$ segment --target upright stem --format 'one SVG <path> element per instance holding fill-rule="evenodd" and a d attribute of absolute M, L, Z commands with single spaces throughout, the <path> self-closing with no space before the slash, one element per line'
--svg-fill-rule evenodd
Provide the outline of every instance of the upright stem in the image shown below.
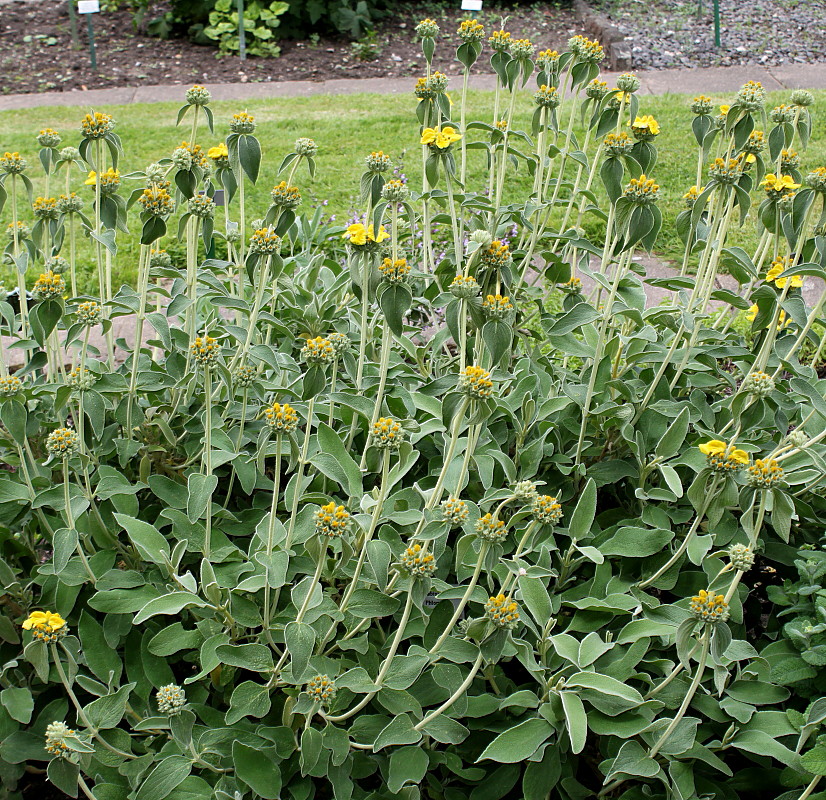
<path fill-rule="evenodd" d="M 205 405 L 204 428 L 205 439 L 202 469 L 206 476 L 212 476 L 212 460 L 211 456 L 212 446 L 212 393 L 211 366 L 207 363 L 204 367 L 204 383 Z M 211 497 L 207 500 L 204 557 L 209 562 L 211 552 L 212 504 Z"/>
<path fill-rule="evenodd" d="M 280 489 L 281 457 L 282 435 L 279 431 L 276 440 L 276 456 L 273 494 L 268 522 L 265 549 L 268 565 L 273 551 L 274 541 L 275 522 L 277 517 L 277 508 Z M 271 604 L 270 589 L 268 577 L 269 573 L 269 565 L 267 571 L 264 590 L 264 614 L 263 619 L 265 631 L 269 631 L 271 619 Z"/>

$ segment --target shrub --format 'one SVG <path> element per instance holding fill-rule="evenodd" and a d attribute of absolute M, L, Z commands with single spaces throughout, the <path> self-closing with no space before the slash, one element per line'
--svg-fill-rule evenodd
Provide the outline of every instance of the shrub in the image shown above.
<path fill-rule="evenodd" d="M 416 188 L 392 177 L 392 160 L 379 149 L 366 155 L 360 182 L 363 217 L 337 229 L 302 210 L 296 178 L 323 168 L 323 145 L 301 137 L 283 160 L 265 218 L 248 221 L 245 202 L 259 178 L 262 155 L 251 114 L 234 114 L 225 141 L 210 147 L 214 123 L 208 90 L 193 86 L 177 118 L 192 131 L 168 159 L 126 176 L 114 118 L 102 112 L 84 117 L 78 151 L 67 151 L 49 128 L 38 137 L 47 178 L 31 229 L 20 222 L 34 161 L 9 152 L 0 161 L 18 295 L 0 311 L 27 363 L 17 374 L 0 376 L 0 513 L 3 685 L 0 697 L 2 779 L 11 792 L 28 769 L 41 770 L 66 794 L 100 798 L 404 798 L 752 797 L 812 798 L 824 769 L 822 647 L 824 383 L 796 358 L 824 307 L 805 308 L 800 283 L 824 273 L 824 169 L 802 171 L 793 146 L 805 147 L 812 128 L 808 93 L 772 111 L 768 133 L 754 131 L 765 112 L 761 86 L 749 83 L 719 115 L 707 98 L 694 99 L 698 179 L 677 226 L 687 246 L 682 275 L 657 281 L 673 291 L 673 303 L 647 308 L 634 252 L 654 245 L 658 231 L 657 120 L 644 113 L 631 74 L 610 89 L 598 80 L 601 47 L 577 36 L 562 55 L 463 23 L 457 55 L 467 75 L 488 39 L 498 80 L 493 120 L 469 120 L 464 89 L 448 99 L 446 76 L 432 68 L 438 29 L 428 20 L 418 26 L 429 71 L 415 86 L 424 184 Z M 142 232 L 138 283 L 113 291 L 110 269 L 127 222 Z M 89 168 L 87 205 L 68 194 L 51 203 L 47 182 L 80 159 Z M 82 231 L 96 244 L 97 294 L 78 293 L 73 238 Z M 763 235 L 755 253 L 727 246 L 727 235 L 755 205 Z M 512 129 L 516 97 L 535 73 L 533 130 Z M 505 205 L 503 187 L 518 167 L 534 175 L 531 196 Z M 133 314 L 136 346 L 113 341 L 112 321 Z M 486 186 L 467 186 L 466 163 L 479 156 L 489 165 Z M 161 245 L 176 232 L 186 257 L 177 268 Z M 741 291 L 717 291 L 714 278 L 723 261 Z M 604 236 L 590 240 L 580 230 L 587 215 L 604 221 Z M 750 339 L 733 323 L 741 308 L 752 316 Z M 432 245 L 441 230 L 451 244 L 437 264 Z M 201 256 L 217 238 L 226 245 L 227 259 Z M 571 133 L 578 114 L 589 122 L 582 143 Z M 596 206 L 595 180 L 606 188 L 606 207 Z M 45 271 L 32 286 L 25 276 L 34 265 Z"/>

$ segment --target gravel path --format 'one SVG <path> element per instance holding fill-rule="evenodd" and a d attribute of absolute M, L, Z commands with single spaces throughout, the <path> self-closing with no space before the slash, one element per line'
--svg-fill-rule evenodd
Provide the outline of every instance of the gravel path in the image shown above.
<path fill-rule="evenodd" d="M 721 50 L 714 47 L 713 0 L 702 0 L 702 14 L 698 16 L 698 0 L 590 0 L 591 4 L 605 14 L 622 32 L 630 44 L 634 69 L 673 67 L 751 65 L 775 66 L 822 62 L 826 61 L 826 0 L 719 0 L 721 23 Z"/>

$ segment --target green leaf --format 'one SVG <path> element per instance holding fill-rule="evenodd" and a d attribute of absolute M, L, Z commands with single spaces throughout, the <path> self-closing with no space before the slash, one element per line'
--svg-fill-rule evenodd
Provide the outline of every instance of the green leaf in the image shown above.
<path fill-rule="evenodd" d="M 643 699 L 639 692 L 632 687 L 610 676 L 591 672 L 579 672 L 566 680 L 566 686 L 592 689 L 601 693 L 621 698 L 636 704 L 642 703 Z"/>
<path fill-rule="evenodd" d="M 64 794 L 75 799 L 78 796 L 79 788 L 78 782 L 79 772 L 79 765 L 62 758 L 54 758 L 49 763 L 47 767 L 47 779 Z"/>
<path fill-rule="evenodd" d="M 662 551 L 665 546 L 673 539 L 674 535 L 672 531 L 657 529 L 647 529 L 635 527 L 622 527 L 609 539 L 600 546 L 601 553 L 606 556 L 619 556 L 635 558 L 649 557 Z"/>
<path fill-rule="evenodd" d="M 315 466 L 325 475 L 338 483 L 345 492 L 352 498 L 358 498 L 362 492 L 362 474 L 357 464 L 345 447 L 340 436 L 326 424 L 322 422 L 318 426 L 317 436 L 320 452 L 311 458 L 310 462 Z"/>
<path fill-rule="evenodd" d="M 29 689 L 20 687 L 10 687 L 0 691 L 0 703 L 6 710 L 11 718 L 21 723 L 26 724 L 30 722 L 34 705 L 34 701 L 31 693 Z"/>
<path fill-rule="evenodd" d="M 487 759 L 501 763 L 519 763 L 533 755 L 542 744 L 549 739 L 554 732 L 554 728 L 545 720 L 540 718 L 531 718 L 499 734 L 485 749 L 476 761 L 477 762 Z"/>
<path fill-rule="evenodd" d="M 403 318 L 412 305 L 412 292 L 406 284 L 386 284 L 379 297 L 380 306 L 391 331 L 397 336 L 402 336 L 404 331 Z"/>
<path fill-rule="evenodd" d="M 230 709 L 226 712 L 225 720 L 227 725 L 233 725 L 245 717 L 261 718 L 270 712 L 271 705 L 270 690 L 267 686 L 250 681 L 244 681 L 234 688 L 230 702 Z"/>
<path fill-rule="evenodd" d="M 153 526 L 146 522 L 124 514 L 116 513 L 114 515 L 117 521 L 126 532 L 143 559 L 162 566 L 168 562 L 170 553 L 169 545 L 165 537 Z"/>
<path fill-rule="evenodd" d="M 625 742 L 620 749 L 611 766 L 610 772 L 606 778 L 606 782 L 614 776 L 621 773 L 635 776 L 651 778 L 658 774 L 660 767 L 655 759 L 648 757 L 647 751 L 637 741 L 631 740 Z"/>
<path fill-rule="evenodd" d="M 826 776 L 826 746 L 822 745 L 818 745 L 802 755 L 800 763 L 807 772 L 817 776 Z"/>
<path fill-rule="evenodd" d="M 548 336 L 563 336 L 578 330 L 584 326 L 590 324 L 601 316 L 592 306 L 585 302 L 580 302 L 554 321 L 550 326 L 545 329 Z"/>
<path fill-rule="evenodd" d="M 596 512 L 597 489 L 593 479 L 589 478 L 571 516 L 569 528 L 569 533 L 572 538 L 579 540 L 589 537 Z"/>
<path fill-rule="evenodd" d="M 135 796 L 135 800 L 163 800 L 191 773 L 192 759 L 187 757 L 178 755 L 171 755 L 165 757 L 149 774 L 142 783 Z"/>
<path fill-rule="evenodd" d="M 562 691 L 559 695 L 562 702 L 563 710 L 565 715 L 568 733 L 571 743 L 573 753 L 578 754 L 584 749 L 587 737 L 587 717 L 582 700 L 575 692 Z"/>
<path fill-rule="evenodd" d="M 138 625 L 155 615 L 176 615 L 185 608 L 194 606 L 199 608 L 206 607 L 207 603 L 195 594 L 184 591 L 179 591 L 167 594 L 151 600 L 144 605 L 135 616 L 133 624 Z"/>
<path fill-rule="evenodd" d="M 281 770 L 268 751 L 246 745 L 236 739 L 232 746 L 232 756 L 236 777 L 249 786 L 251 790 L 265 800 L 278 800 L 281 796 L 282 783 Z"/>
<path fill-rule="evenodd" d="M 314 629 L 309 625 L 302 622 L 294 621 L 287 624 L 284 631 L 286 647 L 290 655 L 293 681 L 300 682 L 306 671 L 315 646 L 316 637 Z"/>
<path fill-rule="evenodd" d="M 684 407 L 677 416 L 669 425 L 655 447 L 655 455 L 662 459 L 666 459 L 670 458 L 678 453 L 683 444 L 688 431 L 689 419 L 689 411 L 688 407 Z"/>
<path fill-rule="evenodd" d="M 408 714 L 402 714 L 395 717 L 385 728 L 380 731 L 375 740 L 373 747 L 373 752 L 377 752 L 386 747 L 396 745 L 406 745 L 415 744 L 421 740 L 422 736 L 421 732 L 414 729 L 413 724 Z"/>
<path fill-rule="evenodd" d="M 397 749 L 391 754 L 387 782 L 388 789 L 393 796 L 400 792 L 403 787 L 409 785 L 418 786 L 425 776 L 429 763 L 428 751 L 418 746 L 408 746 Z"/>
<path fill-rule="evenodd" d="M 517 579 L 522 599 L 538 626 L 544 627 L 552 616 L 552 608 L 551 599 L 545 584 L 544 579 L 537 577 L 522 576 Z"/>
<path fill-rule="evenodd" d="M 368 618 L 389 616 L 397 610 L 400 604 L 399 600 L 388 596 L 378 591 L 367 589 L 357 589 L 352 594 L 346 611 L 359 618 Z"/>
<path fill-rule="evenodd" d="M 238 151 L 238 157 L 240 165 L 253 184 L 257 181 L 260 169 L 261 159 L 261 148 L 259 142 L 254 136 L 247 134 L 243 134 L 237 139 Z"/>
<path fill-rule="evenodd" d="M 85 707 L 86 714 L 91 723 L 98 729 L 108 729 L 117 727 L 124 715 L 129 696 L 136 683 L 129 683 L 119 688 L 116 692 L 97 699 Z"/>
<path fill-rule="evenodd" d="M 228 665 L 261 673 L 273 671 L 274 667 L 272 652 L 269 647 L 256 643 L 237 645 L 222 644 L 216 648 L 216 654 L 221 661 Z"/>
<path fill-rule="evenodd" d="M 198 473 L 190 473 L 187 480 L 187 518 L 193 523 L 205 517 L 212 496 L 218 484 L 217 476 Z"/>

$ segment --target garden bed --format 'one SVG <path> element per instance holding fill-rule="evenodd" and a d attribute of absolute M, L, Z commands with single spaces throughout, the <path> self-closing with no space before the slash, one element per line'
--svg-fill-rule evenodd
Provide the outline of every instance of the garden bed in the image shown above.
<path fill-rule="evenodd" d="M 323 80 L 339 77 L 418 77 L 424 70 L 424 61 L 414 34 L 415 24 L 425 15 L 435 16 L 443 31 L 453 39 L 460 21 L 467 15 L 456 8 L 436 13 L 432 7 L 416 4 L 407 5 L 402 12 L 381 23 L 375 39 L 375 59 L 362 60 L 346 38 L 282 42 L 282 55 L 277 58 L 258 58 L 216 57 L 218 50 L 182 39 L 161 40 L 135 31 L 131 12 L 125 9 L 94 15 L 98 71 L 91 70 L 85 23 L 81 18 L 80 49 L 72 49 L 67 3 L 45 0 L 36 3 L 18 2 L 5 5 L 0 34 L 0 62 L 5 78 L 2 91 L 6 94 L 163 84 L 258 82 L 293 80 Z M 539 47 L 562 49 L 570 35 L 583 32 L 573 11 L 549 2 L 503 10 L 491 4 L 480 16 L 489 29 L 499 24 L 502 13 L 509 16 L 508 28 L 515 37 L 530 37 Z M 487 59 L 480 60 L 479 70 L 491 72 Z M 152 16 L 160 12 L 153 6 Z"/>

